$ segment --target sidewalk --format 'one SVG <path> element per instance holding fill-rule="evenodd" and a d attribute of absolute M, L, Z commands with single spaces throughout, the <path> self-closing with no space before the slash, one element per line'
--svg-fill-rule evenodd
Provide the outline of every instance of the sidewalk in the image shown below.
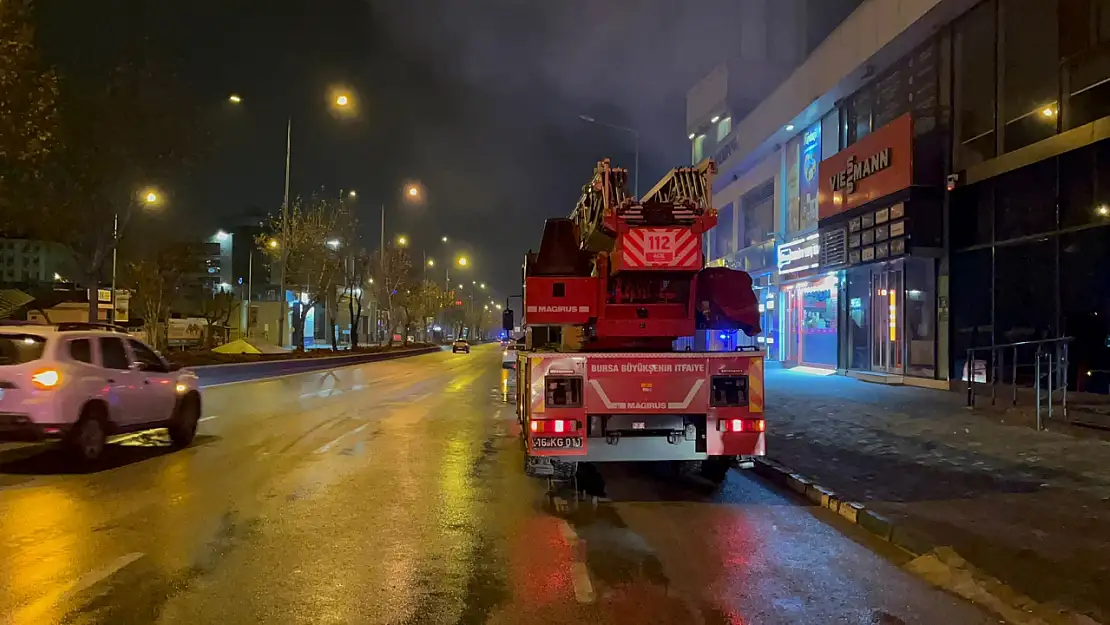
<path fill-rule="evenodd" d="M 959 393 L 871 384 L 840 376 L 823 377 L 786 370 L 766 371 L 769 457 L 837 492 L 842 498 L 858 502 L 936 544 L 949 546 L 976 567 L 1039 603 L 1065 607 L 1110 624 L 1110 439 L 1096 435 L 1079 437 L 999 423 L 999 416 L 971 414 Z"/>

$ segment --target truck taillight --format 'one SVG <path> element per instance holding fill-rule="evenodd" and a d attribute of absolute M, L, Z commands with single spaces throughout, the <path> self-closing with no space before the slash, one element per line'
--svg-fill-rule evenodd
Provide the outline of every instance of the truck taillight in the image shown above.
<path fill-rule="evenodd" d="M 554 434 L 578 431 L 579 427 L 578 421 L 574 420 L 554 419 L 546 420 L 532 420 L 530 423 L 530 428 L 533 433 L 546 434 Z"/>
<path fill-rule="evenodd" d="M 740 432 L 755 433 L 760 433 L 765 432 L 766 427 L 764 419 L 723 419 L 718 421 L 718 431 L 738 433 Z"/>

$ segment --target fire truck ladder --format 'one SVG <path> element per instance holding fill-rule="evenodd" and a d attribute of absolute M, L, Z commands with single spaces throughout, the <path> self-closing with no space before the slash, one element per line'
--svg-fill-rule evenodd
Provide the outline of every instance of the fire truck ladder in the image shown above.
<path fill-rule="evenodd" d="M 657 225 L 690 225 L 712 208 L 712 177 L 716 172 L 715 163 L 710 159 L 694 167 L 684 167 L 672 169 L 649 191 L 636 203 L 620 209 L 616 215 L 630 226 Z"/>
<path fill-rule="evenodd" d="M 612 167 L 609 159 L 603 159 L 597 163 L 591 180 L 583 187 L 583 191 L 577 204 L 570 217 L 578 228 L 581 249 L 594 252 L 612 250 L 614 233 L 604 227 L 606 214 L 611 214 L 620 207 L 631 205 L 636 201 L 627 193 L 628 173 L 625 169 Z"/>

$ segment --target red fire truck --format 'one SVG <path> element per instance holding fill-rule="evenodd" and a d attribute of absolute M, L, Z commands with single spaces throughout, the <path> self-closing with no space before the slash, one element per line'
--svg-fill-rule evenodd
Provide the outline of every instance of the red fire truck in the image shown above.
<path fill-rule="evenodd" d="M 710 205 L 714 163 L 672 170 L 641 199 L 626 194 L 627 171 L 601 160 L 570 217 L 546 221 L 539 252 L 528 252 L 524 265 L 524 321 L 527 348 L 518 355 L 517 402 L 530 475 L 571 475 L 579 462 L 672 461 L 685 471 L 697 466 L 710 479 L 721 479 L 734 459 L 765 454 L 765 423 L 763 416 L 763 353 L 759 351 L 707 352 L 674 349 L 677 338 L 693 336 L 696 330 L 741 330 L 750 336 L 760 333 L 758 305 L 748 273 L 724 268 L 704 268 L 703 235 L 716 225 L 718 211 Z"/>

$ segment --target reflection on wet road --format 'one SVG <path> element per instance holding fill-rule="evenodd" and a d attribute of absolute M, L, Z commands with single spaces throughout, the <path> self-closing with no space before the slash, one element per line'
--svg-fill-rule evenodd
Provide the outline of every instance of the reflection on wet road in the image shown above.
<path fill-rule="evenodd" d="M 53 451 L 39 446 L 0 449 L 0 622 L 14 625 L 132 623 L 967 623 L 993 622 L 980 612 L 900 571 L 898 564 L 748 474 L 734 470 L 721 490 L 677 482 L 622 466 L 603 468 L 611 501 L 555 511 L 541 482 L 524 477 L 508 372 L 500 369 L 497 349 L 480 346 L 470 355 L 443 353 L 209 389 L 198 441 L 187 450 L 170 454 L 162 433 L 120 437 L 102 468 L 88 473 L 71 473 Z"/>

